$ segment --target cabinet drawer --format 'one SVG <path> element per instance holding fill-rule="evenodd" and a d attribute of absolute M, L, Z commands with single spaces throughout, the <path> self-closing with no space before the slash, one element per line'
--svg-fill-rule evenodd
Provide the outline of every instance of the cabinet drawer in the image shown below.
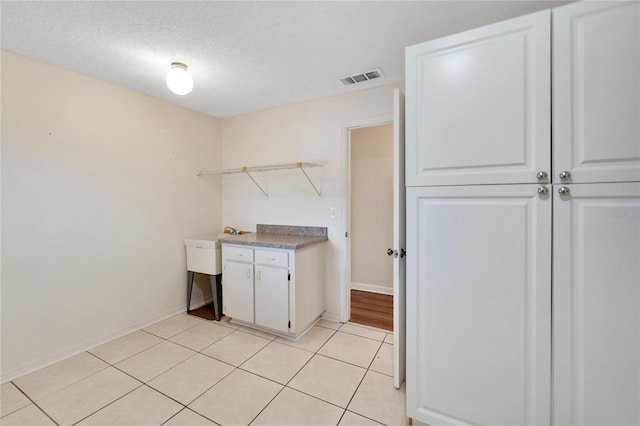
<path fill-rule="evenodd" d="M 253 249 L 249 248 L 245 248 L 229 246 L 223 245 L 223 256 L 225 260 L 232 260 L 244 262 L 253 262 Z"/>
<path fill-rule="evenodd" d="M 257 264 L 277 266 L 284 267 L 288 267 L 288 252 L 278 251 L 255 250 L 255 263 Z"/>

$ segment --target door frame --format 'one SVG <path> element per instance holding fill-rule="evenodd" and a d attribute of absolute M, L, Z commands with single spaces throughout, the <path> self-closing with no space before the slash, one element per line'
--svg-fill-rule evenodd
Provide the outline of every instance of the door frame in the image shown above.
<path fill-rule="evenodd" d="M 342 199 L 342 212 L 344 212 L 342 219 L 343 230 L 343 236 L 350 231 L 350 218 L 351 214 L 350 209 L 351 186 L 350 177 L 350 164 L 351 160 L 350 153 L 351 142 L 350 137 L 350 131 L 354 129 L 378 126 L 382 125 L 393 124 L 393 115 L 386 115 L 377 117 L 344 123 L 343 128 L 343 139 L 342 154 L 343 163 L 342 167 L 343 177 L 343 187 L 345 188 Z M 345 236 L 345 249 L 344 264 L 342 268 L 343 274 L 341 293 L 341 297 L 340 322 L 348 322 L 350 318 L 351 308 L 351 298 L 350 294 L 351 286 L 351 242 L 350 238 Z"/>

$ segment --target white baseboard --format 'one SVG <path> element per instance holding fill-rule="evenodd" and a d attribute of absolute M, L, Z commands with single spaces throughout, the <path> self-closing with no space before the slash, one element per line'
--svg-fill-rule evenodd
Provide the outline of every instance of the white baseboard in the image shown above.
<path fill-rule="evenodd" d="M 189 309 L 191 311 L 197 309 L 213 302 L 213 301 L 212 297 L 211 297 L 203 299 L 198 299 L 200 300 L 195 299 L 191 301 L 191 305 Z"/>
<path fill-rule="evenodd" d="M 26 363 L 10 370 L 4 371 L 0 381 L 2 384 L 32 372 L 48 366 L 110 341 L 146 327 L 152 324 L 182 312 L 186 312 L 186 302 L 178 306 L 154 317 L 139 321 L 124 328 L 93 339 L 90 339 L 61 351 L 54 354 L 49 354 L 34 361 Z M 197 305 L 192 302 L 192 306 Z"/>
<path fill-rule="evenodd" d="M 356 290 L 375 293 L 389 295 L 393 295 L 393 288 L 389 287 L 371 284 L 355 282 L 351 282 L 351 290 Z"/>

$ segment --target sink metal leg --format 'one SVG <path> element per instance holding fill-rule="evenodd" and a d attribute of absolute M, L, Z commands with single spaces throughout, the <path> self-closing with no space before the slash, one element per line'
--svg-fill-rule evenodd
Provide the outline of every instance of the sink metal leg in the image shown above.
<path fill-rule="evenodd" d="M 216 275 L 209 275 L 211 289 L 213 301 L 214 313 L 215 318 L 218 322 L 222 315 L 222 302 L 221 298 L 222 294 L 221 287 L 221 274 Z"/>
<path fill-rule="evenodd" d="M 187 313 L 190 309 L 190 304 L 192 293 L 193 284 L 194 276 L 194 272 L 190 271 L 187 271 Z"/>

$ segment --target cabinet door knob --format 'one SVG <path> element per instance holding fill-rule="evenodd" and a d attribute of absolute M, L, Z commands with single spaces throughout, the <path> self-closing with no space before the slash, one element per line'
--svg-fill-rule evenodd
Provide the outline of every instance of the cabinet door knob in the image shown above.
<path fill-rule="evenodd" d="M 559 175 L 559 176 L 561 180 L 565 180 L 570 179 L 571 175 L 572 174 L 568 171 L 562 171 Z"/>
<path fill-rule="evenodd" d="M 390 248 L 386 251 L 387 255 L 392 256 L 394 254 L 394 250 Z"/>
<path fill-rule="evenodd" d="M 538 194 L 543 195 L 548 193 L 548 191 L 547 187 L 541 186 L 539 186 L 537 190 Z"/>
<path fill-rule="evenodd" d="M 548 175 L 547 172 L 543 171 L 539 171 L 536 176 L 538 180 L 544 180 L 546 179 Z"/>
<path fill-rule="evenodd" d="M 558 193 L 561 195 L 568 195 L 570 193 L 570 189 L 567 187 L 563 187 L 565 186 L 558 188 Z"/>

